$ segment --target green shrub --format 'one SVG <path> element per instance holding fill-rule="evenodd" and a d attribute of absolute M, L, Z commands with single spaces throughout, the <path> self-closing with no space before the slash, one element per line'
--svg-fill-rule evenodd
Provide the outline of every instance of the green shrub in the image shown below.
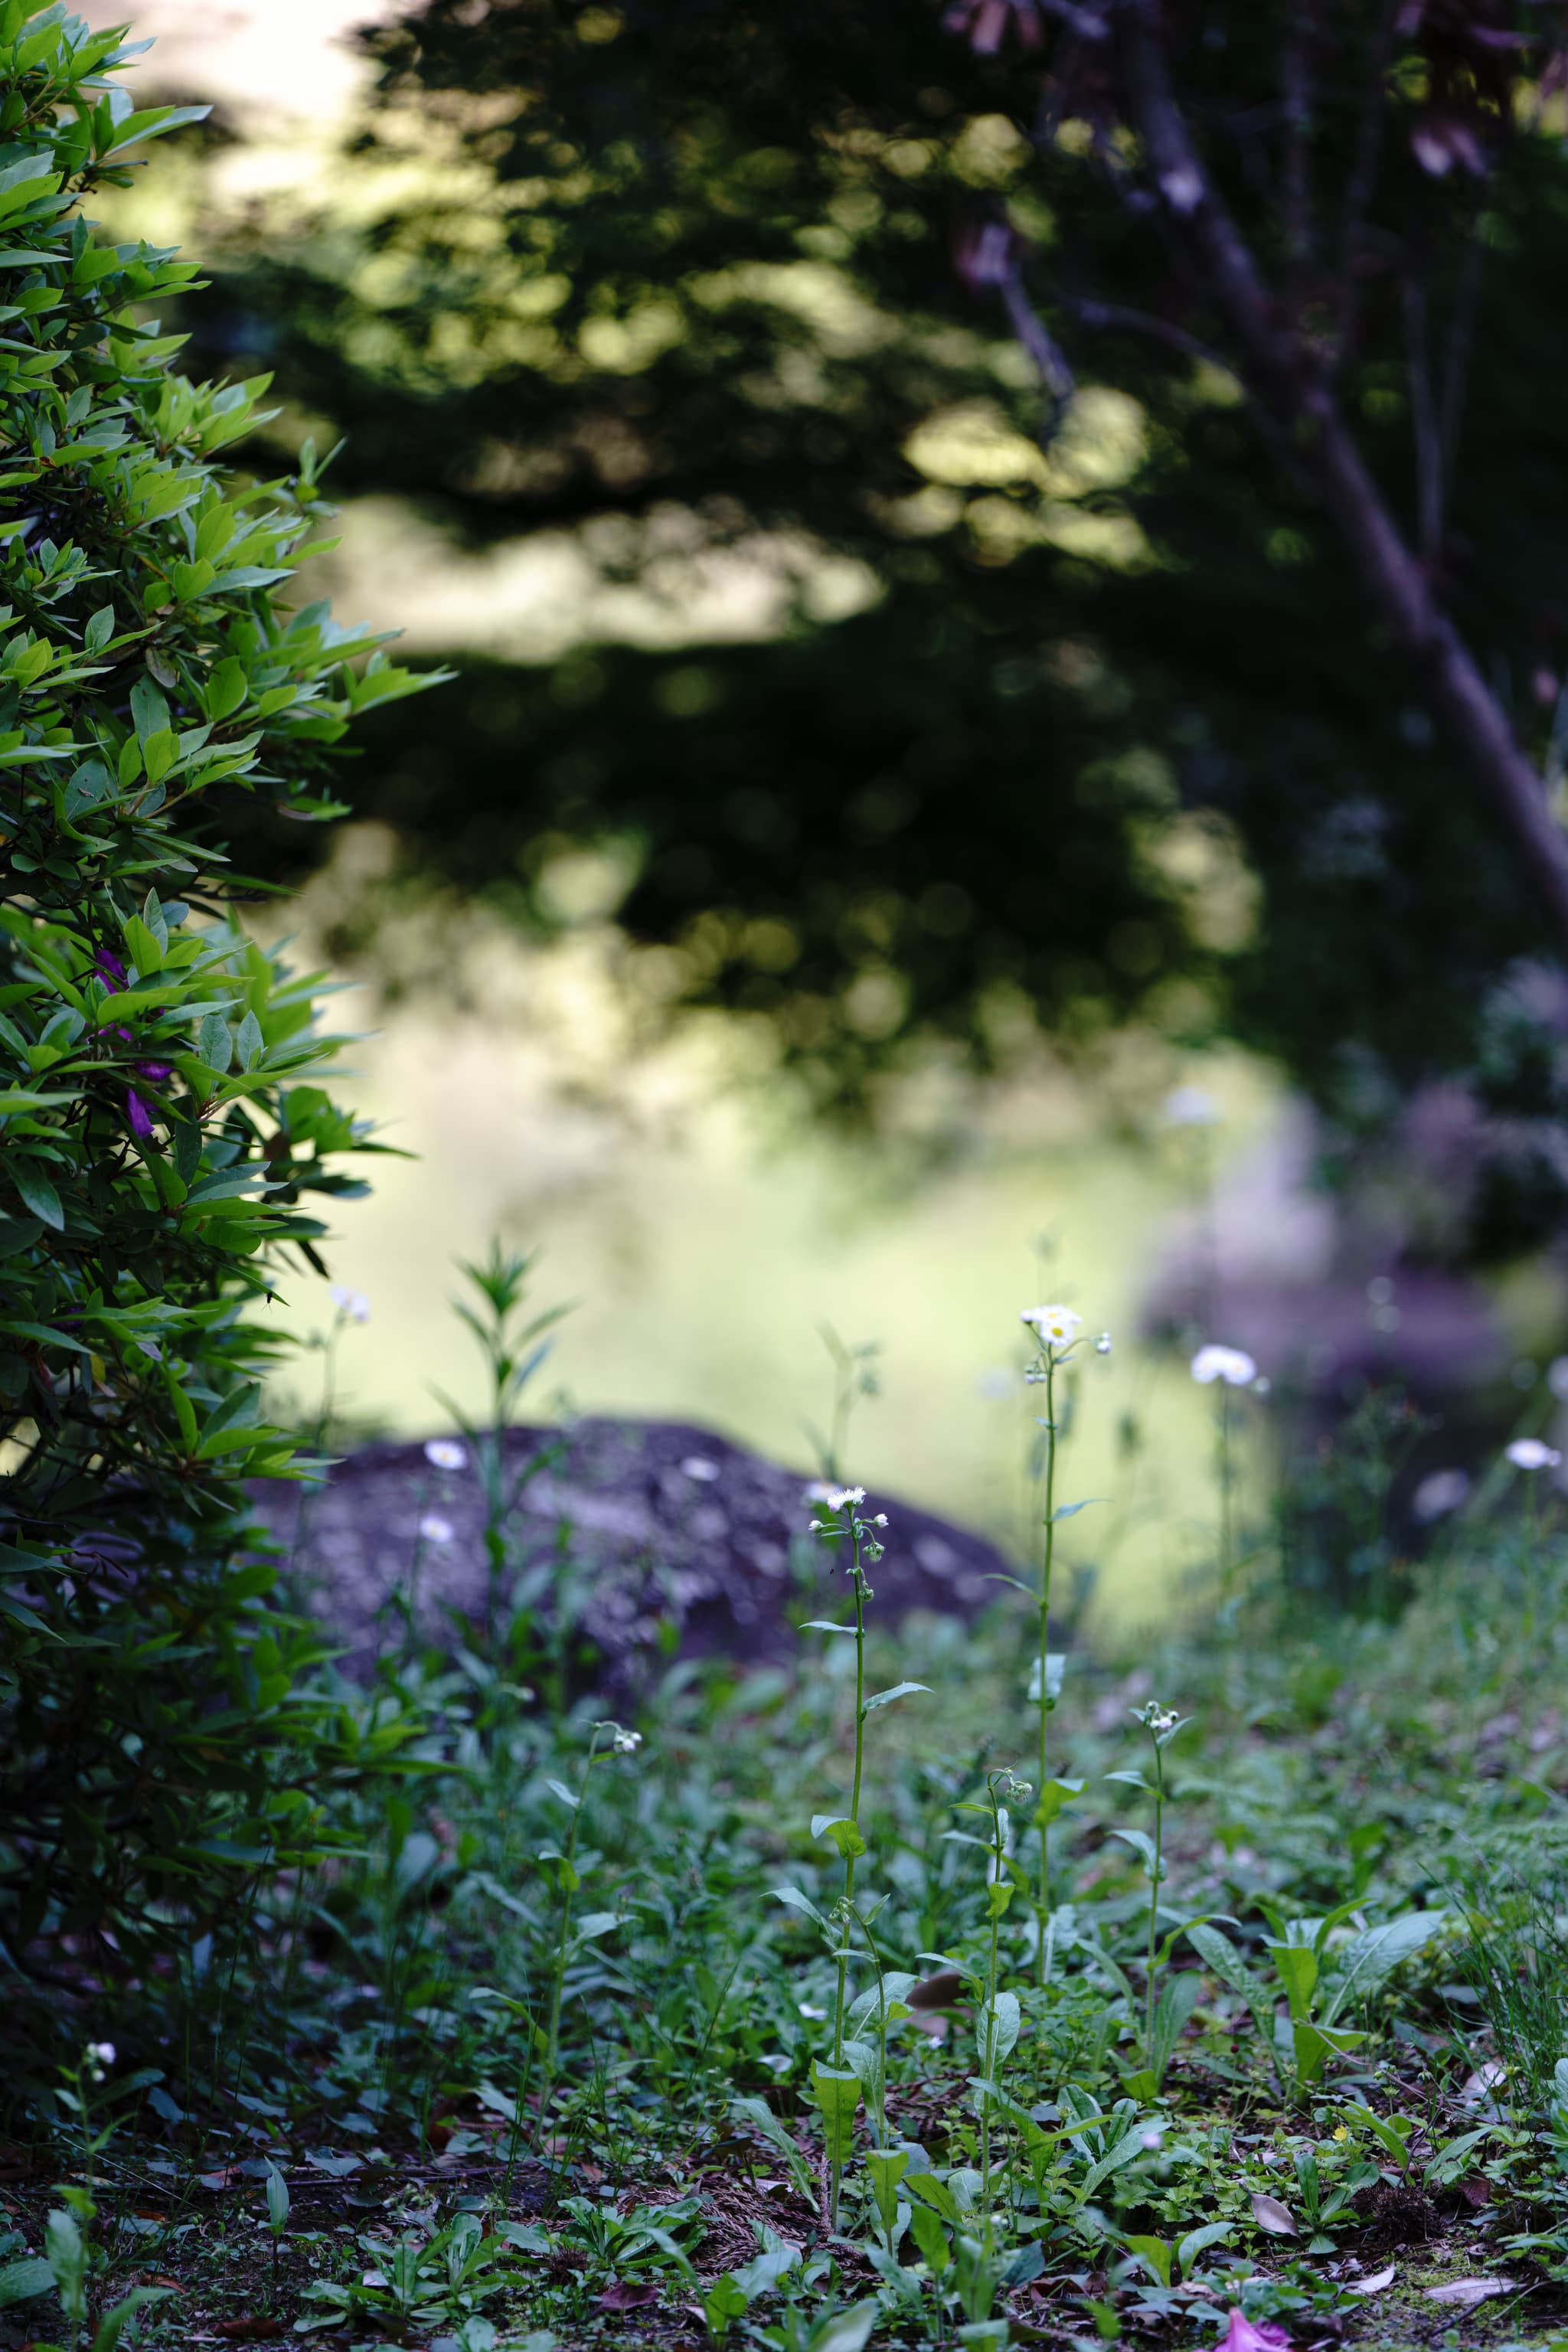
<path fill-rule="evenodd" d="M 374 638 L 338 627 L 324 604 L 291 607 L 286 585 L 324 517 L 309 444 L 293 479 L 255 483 L 224 467 L 221 454 L 256 426 L 268 381 L 197 385 L 176 374 L 154 311 L 195 274 L 169 250 L 97 242 L 79 205 L 143 144 L 205 110 L 136 111 L 112 72 L 131 51 L 63 10 L 0 0 L 0 1957 L 26 1971 L 75 1946 L 134 1965 L 174 1897 L 196 1917 L 310 1827 L 310 1803 L 287 1763 L 308 1705 L 295 1695 L 308 1638 L 264 1601 L 274 1571 L 246 1554 L 246 1482 L 300 1473 L 292 1438 L 265 1419 L 258 1384 L 282 1342 L 268 1291 L 285 1254 L 318 1263 L 319 1204 L 361 1189 L 337 1164 L 367 1138 L 317 1084 L 333 1045 L 318 1032 L 311 983 L 246 938 L 220 855 L 224 813 L 243 792 L 308 821 L 337 814 L 322 772 L 353 713 L 431 682 L 388 665 Z"/>

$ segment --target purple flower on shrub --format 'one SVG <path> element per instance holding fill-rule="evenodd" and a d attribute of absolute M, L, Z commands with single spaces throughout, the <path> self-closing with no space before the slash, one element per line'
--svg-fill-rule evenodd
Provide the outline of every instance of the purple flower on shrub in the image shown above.
<path fill-rule="evenodd" d="M 128 1089 L 126 1099 L 131 1126 L 138 1135 L 147 1139 L 153 1133 L 153 1118 L 151 1108 L 135 1089 Z"/>

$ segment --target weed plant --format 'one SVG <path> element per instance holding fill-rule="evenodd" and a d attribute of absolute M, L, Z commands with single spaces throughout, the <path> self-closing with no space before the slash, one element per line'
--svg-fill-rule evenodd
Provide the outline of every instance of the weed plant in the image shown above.
<path fill-rule="evenodd" d="M 1229 1595 L 1237 1639 L 1177 1638 L 1141 1659 L 1078 1658 L 1070 1705 L 1053 1709 L 1047 1765 L 1064 1793 L 1043 1918 L 1038 1791 L 1012 1759 L 1039 1754 L 1044 1711 L 1039 1584 L 968 1628 L 933 1618 L 879 1625 L 874 1580 L 886 1528 L 856 1486 L 803 1496 L 834 1603 L 802 1625 L 796 1672 L 667 1664 L 627 1725 L 567 1652 L 555 1684 L 518 1675 L 553 1641 L 503 1495 L 494 1623 L 449 1653 L 403 1627 L 370 1685 L 324 1679 L 344 1769 L 321 1790 L 321 1857 L 251 1874 L 247 1904 L 178 1969 L 149 1969 L 114 1996 L 71 1989 L 71 2048 L 12 2072 L 2 2127 L 40 2167 L 0 2251 L 0 2292 L 42 2344 L 183 2346 L 204 2323 L 469 2352 L 616 2345 L 647 2328 L 672 2341 L 780 2347 L 1143 2340 L 1161 2345 L 1424 2341 L 1437 2290 L 1507 2279 L 1467 2308 L 1465 2343 L 1551 2342 L 1568 2272 L 1568 2067 L 1563 2066 L 1563 1604 L 1568 1570 L 1549 1500 L 1475 1533 L 1504 1607 L 1477 1608 L 1477 1557 L 1453 1552 L 1400 1622 L 1329 1621 L 1309 1662 L 1262 1639 L 1277 1602 L 1261 1586 Z M 469 1429 L 445 1459 L 445 1478 L 487 1477 Z M 1188 1698 L 1190 1717 L 1139 1694 L 1150 1676 Z M 533 1318 L 500 1259 L 509 1329 Z M 1047 1469 L 1041 1523 L 1061 1510 Z"/>

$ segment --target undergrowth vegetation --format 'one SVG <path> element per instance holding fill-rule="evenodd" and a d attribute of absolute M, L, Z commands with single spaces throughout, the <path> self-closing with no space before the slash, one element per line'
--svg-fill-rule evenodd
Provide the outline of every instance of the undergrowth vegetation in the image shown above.
<path fill-rule="evenodd" d="M 1468 1517 L 1402 1617 L 1333 1618 L 1288 1642 L 1249 1528 L 1191 1625 L 1131 1659 L 1037 1651 L 1041 1563 L 977 1625 L 927 1616 L 879 1627 L 875 1582 L 888 1515 L 829 1480 L 803 1493 L 795 1583 L 799 1664 L 749 1672 L 676 1660 L 643 1687 L 561 1669 L 561 1633 L 510 1492 L 469 1432 L 430 1447 L 442 1479 L 483 1486 L 502 1606 L 427 1647 L 393 1608 L 373 1679 L 321 1675 L 342 1750 L 388 1766 L 321 1783 L 317 1858 L 256 1857 L 241 1902 L 191 1947 L 170 1902 L 168 1954 L 112 1987 L 77 1976 L 59 2032 L 7 2084 L 5 2299 L 27 2341 L 68 2346 L 297 2338 L 477 2352 L 648 2341 L 846 2352 L 859 2345 L 1542 2344 L 1568 2339 L 1568 2105 L 1563 1552 L 1551 1504 Z M 520 1259 L 479 1265 L 476 1328 L 509 1405 L 539 1352 Z M 1037 1492 L 1065 1515 L 1052 1420 L 1081 1345 L 1075 1313 L 1031 1311 Z M 1220 1442 L 1229 1446 L 1247 1359 L 1214 1350 Z"/>
<path fill-rule="evenodd" d="M 1211 1338 L 1192 1362 L 1215 1400 L 1215 1516 L 1202 1582 L 1139 1657 L 1052 1646 L 1072 1391 L 1109 1342 L 1063 1304 L 1027 1309 L 1031 1538 L 981 1622 L 878 1615 L 888 1514 L 852 1482 L 854 1407 L 873 1383 L 868 1353 L 834 1342 L 837 1385 L 821 1480 L 803 1495 L 787 1604 L 796 1662 L 755 1672 L 668 1654 L 651 1679 L 584 1650 L 570 1609 L 582 1563 L 569 1520 L 541 1560 L 502 1434 L 548 1340 L 518 1258 L 471 1267 L 492 1420 L 430 1444 L 431 1469 L 482 1495 L 487 1605 L 431 1641 L 413 1595 L 451 1531 L 427 1513 L 364 1677 L 335 1662 L 300 1570 L 249 1516 L 247 1479 L 321 1471 L 263 1409 L 274 1281 L 322 1237 L 305 1196 L 346 1190 L 335 1157 L 366 1140 L 324 1093 L 311 989 L 245 935 L 217 845 L 226 793 L 267 793 L 290 815 L 330 815 L 319 761 L 357 709 L 416 684 L 284 587 L 321 516 L 316 460 L 261 485 L 222 466 L 265 389 L 187 384 L 148 310 L 190 275 L 170 254 L 95 243 L 78 202 L 178 114 L 135 115 L 112 79 L 119 49 L 62 10 L 0 0 L 4 654 L 0 656 L 0 1117 L 5 1122 L 0 1739 L 0 2345 L 67 2352 L 245 2341 L 523 2352 L 636 2342 L 826 2352 L 915 2346 L 1568 2344 L 1568 1729 L 1561 1706 L 1568 1566 L 1549 1445 L 1525 1435 L 1468 1504 L 1447 1472 L 1445 1539 L 1403 1582 L 1386 1506 L 1402 1414 L 1369 1398 L 1266 1539 L 1237 1470 L 1253 1363 Z M 1332 1614 L 1312 1562 L 1336 1486 L 1356 1496 L 1354 1569 Z M 341 1293 L 325 1370 L 363 1307 Z"/>

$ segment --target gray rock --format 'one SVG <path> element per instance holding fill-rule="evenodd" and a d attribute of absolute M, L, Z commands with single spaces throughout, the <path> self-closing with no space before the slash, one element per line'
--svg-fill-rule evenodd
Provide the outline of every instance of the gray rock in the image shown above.
<path fill-rule="evenodd" d="M 784 1469 L 704 1429 L 674 1423 L 584 1419 L 562 1431 L 521 1426 L 507 1433 L 501 1457 L 502 1489 L 509 1501 L 498 1560 L 487 1547 L 484 1486 L 470 1449 L 463 1470 L 436 1468 L 420 1444 L 373 1444 L 335 1465 L 321 1488 L 274 1487 L 257 1498 L 285 1556 L 287 1582 L 346 1646 L 345 1665 L 363 1672 L 382 1648 L 400 1645 L 408 1615 L 423 1641 L 443 1645 L 503 1631 L 520 1606 L 552 1620 L 563 1606 L 599 1680 L 635 1686 L 647 1667 L 674 1654 L 761 1664 L 797 1654 L 790 1613 L 850 1616 L 848 1581 L 837 1552 L 808 1536 L 807 1475 Z M 889 1514 L 885 1557 L 871 1572 L 876 1621 L 886 1624 L 918 1608 L 972 1616 L 1000 1593 L 993 1580 L 1011 1564 L 982 1538 L 890 1497 L 873 1496 L 865 1507 Z"/>

